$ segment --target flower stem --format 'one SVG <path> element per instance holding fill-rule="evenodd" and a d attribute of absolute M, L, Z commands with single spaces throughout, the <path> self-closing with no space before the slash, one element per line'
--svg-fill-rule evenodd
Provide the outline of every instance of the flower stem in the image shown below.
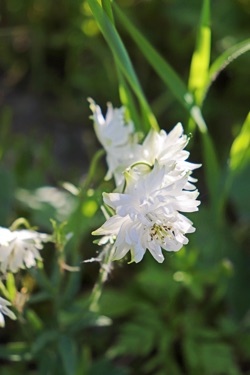
<path fill-rule="evenodd" d="M 26 229 L 32 229 L 27 219 L 26 219 L 22 217 L 21 217 L 17 219 L 12 223 L 12 224 L 9 229 L 12 231 L 14 231 L 18 229 L 19 227 L 23 225 Z"/>
<path fill-rule="evenodd" d="M 103 287 L 103 285 L 107 280 L 109 272 L 110 274 L 111 268 L 112 259 L 114 252 L 115 248 L 113 244 L 109 244 L 107 245 L 106 245 L 101 254 L 102 260 L 100 269 L 98 279 L 93 289 L 92 293 L 90 297 L 90 308 L 89 306 L 90 311 L 94 312 L 98 312 L 99 308 L 99 300 L 101 296 Z"/>

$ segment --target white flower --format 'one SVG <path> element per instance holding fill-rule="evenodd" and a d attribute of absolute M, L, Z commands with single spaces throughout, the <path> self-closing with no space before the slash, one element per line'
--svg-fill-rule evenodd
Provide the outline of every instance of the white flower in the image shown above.
<path fill-rule="evenodd" d="M 21 268 L 29 268 L 35 265 L 37 260 L 41 260 L 39 251 L 43 248 L 42 242 L 47 241 L 48 237 L 46 234 L 39 233 L 35 231 L 27 230 L 22 230 L 10 231 L 9 229 L 0 227 L 0 272 L 5 273 L 8 271 L 12 272 L 16 272 Z"/>
<path fill-rule="evenodd" d="M 100 108 L 92 99 L 89 99 L 90 104 L 90 108 L 93 112 L 94 128 L 98 139 L 104 148 L 107 154 L 106 159 L 108 167 L 108 172 L 105 179 L 109 179 L 114 176 L 117 186 L 121 184 L 124 180 L 123 173 L 124 170 L 135 161 L 134 157 L 136 153 L 137 143 L 137 136 L 134 132 L 134 126 L 132 122 L 126 123 L 125 120 L 125 107 L 117 108 L 113 108 L 112 104 L 108 103 L 107 107 L 108 107 L 107 113 L 105 119 Z"/>
<path fill-rule="evenodd" d="M 168 179 L 174 181 L 176 176 L 183 172 L 187 172 L 199 167 L 201 165 L 192 163 L 186 161 L 189 155 L 188 151 L 184 150 L 188 142 L 188 137 L 184 134 L 182 125 L 179 122 L 168 135 L 163 129 L 159 132 L 151 129 L 142 144 L 138 144 L 138 134 L 134 133 L 134 126 L 132 122 L 125 124 L 124 114 L 125 110 L 124 107 L 114 109 L 109 102 L 106 118 L 103 117 L 100 107 L 90 98 L 90 108 L 93 113 L 94 126 L 97 137 L 107 153 L 106 158 L 108 166 L 108 172 L 105 179 L 110 179 L 113 175 L 117 186 L 124 184 L 124 179 L 123 172 L 132 165 L 136 164 L 134 171 L 141 175 L 149 171 L 144 164 L 149 164 L 152 168 L 156 159 L 160 165 L 167 165 L 172 171 L 168 175 Z M 197 181 L 190 174 L 186 183 L 185 189 L 195 189 L 193 183 Z"/>
<path fill-rule="evenodd" d="M 167 134 L 163 129 L 159 132 L 151 129 L 140 148 L 138 148 L 136 157 L 138 161 L 147 163 L 153 167 L 156 159 L 160 165 L 164 165 L 171 169 L 170 173 L 167 174 L 168 182 L 176 180 L 174 179 L 183 172 L 187 172 L 200 167 L 200 164 L 191 163 L 186 161 L 189 155 L 188 151 L 184 150 L 188 142 L 188 137 L 183 134 L 183 128 L 180 122 Z M 194 189 L 195 187 L 192 183 L 197 181 L 191 177 L 189 172 L 189 176 L 186 184 L 185 189 Z M 137 168 L 138 173 L 141 173 L 140 164 Z"/>
<path fill-rule="evenodd" d="M 103 116 L 100 106 L 96 105 L 92 99 L 89 99 L 90 104 L 90 108 L 93 112 L 94 128 L 98 139 L 105 149 L 107 151 L 115 147 L 119 147 L 124 145 L 128 143 L 130 135 L 133 133 L 134 129 L 133 123 L 126 124 L 124 116 L 125 109 L 124 107 L 118 108 L 113 108 L 111 103 L 106 104 L 108 108 L 105 119 Z"/>
<path fill-rule="evenodd" d="M 191 233 L 195 231 L 191 221 L 178 212 L 192 212 L 198 210 L 197 206 L 201 203 L 196 200 L 199 191 L 188 191 L 184 190 L 187 184 L 189 175 L 181 173 L 175 180 L 168 183 L 166 177 L 169 171 L 166 166 L 161 166 L 156 162 L 152 172 L 139 176 L 132 172 L 128 173 L 126 177 L 127 186 L 124 194 L 116 193 L 104 194 L 104 202 L 115 211 L 115 215 L 110 218 L 98 229 L 93 234 L 95 235 L 116 236 L 114 260 L 120 259 L 126 255 L 128 251 L 131 251 L 131 261 L 139 262 L 143 257 L 147 249 L 158 262 L 163 262 L 164 258 L 162 253 L 162 249 L 169 251 L 178 251 L 183 245 L 188 243 L 188 239 L 185 236 L 186 233 Z"/>
<path fill-rule="evenodd" d="M 0 298 L 0 327 L 4 327 L 5 325 L 4 314 L 14 320 L 16 319 L 16 318 L 15 314 L 6 306 L 11 306 L 11 303 L 5 299 L 1 297 Z"/>

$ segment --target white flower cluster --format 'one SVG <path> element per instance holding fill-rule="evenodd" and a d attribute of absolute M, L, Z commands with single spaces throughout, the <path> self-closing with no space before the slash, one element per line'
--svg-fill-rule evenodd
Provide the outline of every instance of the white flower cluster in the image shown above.
<path fill-rule="evenodd" d="M 42 259 L 39 252 L 43 247 L 43 242 L 48 240 L 49 236 L 45 234 L 30 230 L 18 230 L 12 231 L 7 228 L 0 227 L 0 273 L 5 274 L 8 272 L 16 273 L 20 269 L 25 268 L 29 268 L 36 265 L 36 261 Z M 12 304 L 7 300 L 1 297 L 0 298 L 0 328 L 5 326 L 4 314 L 5 315 L 12 319 L 16 319 L 15 315 L 9 308 Z"/>
<path fill-rule="evenodd" d="M 184 135 L 182 126 L 179 122 L 168 135 L 163 129 L 159 133 L 151 129 L 142 144 L 138 143 L 132 122 L 126 125 L 124 117 L 124 108 L 115 109 L 109 103 L 106 118 L 103 117 L 100 107 L 91 100 L 91 109 L 93 113 L 94 126 L 98 139 L 106 151 L 109 170 L 106 178 L 114 177 L 117 187 L 116 192 L 103 194 L 105 204 L 114 210 L 114 215 L 92 234 L 106 236 L 99 242 L 102 244 L 109 239 L 115 240 L 115 248 L 114 259 L 122 259 L 130 250 L 131 254 L 131 261 L 140 262 L 147 249 L 159 263 L 164 261 L 162 249 L 169 251 L 177 251 L 189 241 L 184 234 L 195 232 L 191 221 L 179 212 L 196 212 L 200 203 L 196 198 L 199 194 L 194 185 L 196 181 L 191 175 L 193 169 L 197 168 L 201 165 L 187 162 L 189 152 L 184 149 L 188 142 L 188 137 Z"/>
<path fill-rule="evenodd" d="M 0 227 L 0 270 L 3 274 L 9 271 L 13 273 L 17 272 L 19 269 L 32 267 L 36 265 L 36 261 L 41 259 L 39 251 L 43 248 L 43 242 L 47 241 L 48 235 L 40 233 L 30 230 L 20 230 L 12 231 L 6 228 Z"/>

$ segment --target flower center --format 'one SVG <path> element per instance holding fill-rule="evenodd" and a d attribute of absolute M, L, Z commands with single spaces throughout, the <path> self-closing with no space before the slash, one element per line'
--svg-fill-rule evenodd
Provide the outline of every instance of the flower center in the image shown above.
<path fill-rule="evenodd" d="M 167 225 L 163 224 L 161 225 L 154 223 L 150 230 L 149 234 L 150 236 L 151 241 L 156 240 L 157 240 L 163 243 L 164 242 L 166 237 L 174 238 L 175 234 L 173 229 L 171 225 Z"/>

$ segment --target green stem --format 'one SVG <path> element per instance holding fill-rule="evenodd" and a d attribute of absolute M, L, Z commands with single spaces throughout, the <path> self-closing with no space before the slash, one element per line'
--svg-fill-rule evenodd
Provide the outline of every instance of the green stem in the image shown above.
<path fill-rule="evenodd" d="M 96 170 L 97 165 L 99 161 L 105 154 L 105 150 L 103 149 L 97 151 L 92 159 L 89 169 L 88 175 L 87 176 L 82 185 L 82 190 L 87 190 L 94 176 L 95 176 Z"/>
<path fill-rule="evenodd" d="M 29 223 L 26 218 L 21 217 L 21 218 L 16 219 L 12 224 L 9 229 L 12 231 L 14 231 L 20 227 L 22 225 L 27 229 L 32 229 Z"/>
<path fill-rule="evenodd" d="M 90 297 L 90 311 L 94 312 L 98 312 L 99 308 L 99 300 L 101 296 L 103 287 L 103 284 L 107 281 L 108 275 L 111 269 L 112 258 L 114 253 L 115 248 L 113 244 L 109 244 L 107 245 L 106 245 L 103 251 L 104 255 L 104 257 L 100 267 L 98 279 L 93 289 L 92 293 Z"/>

